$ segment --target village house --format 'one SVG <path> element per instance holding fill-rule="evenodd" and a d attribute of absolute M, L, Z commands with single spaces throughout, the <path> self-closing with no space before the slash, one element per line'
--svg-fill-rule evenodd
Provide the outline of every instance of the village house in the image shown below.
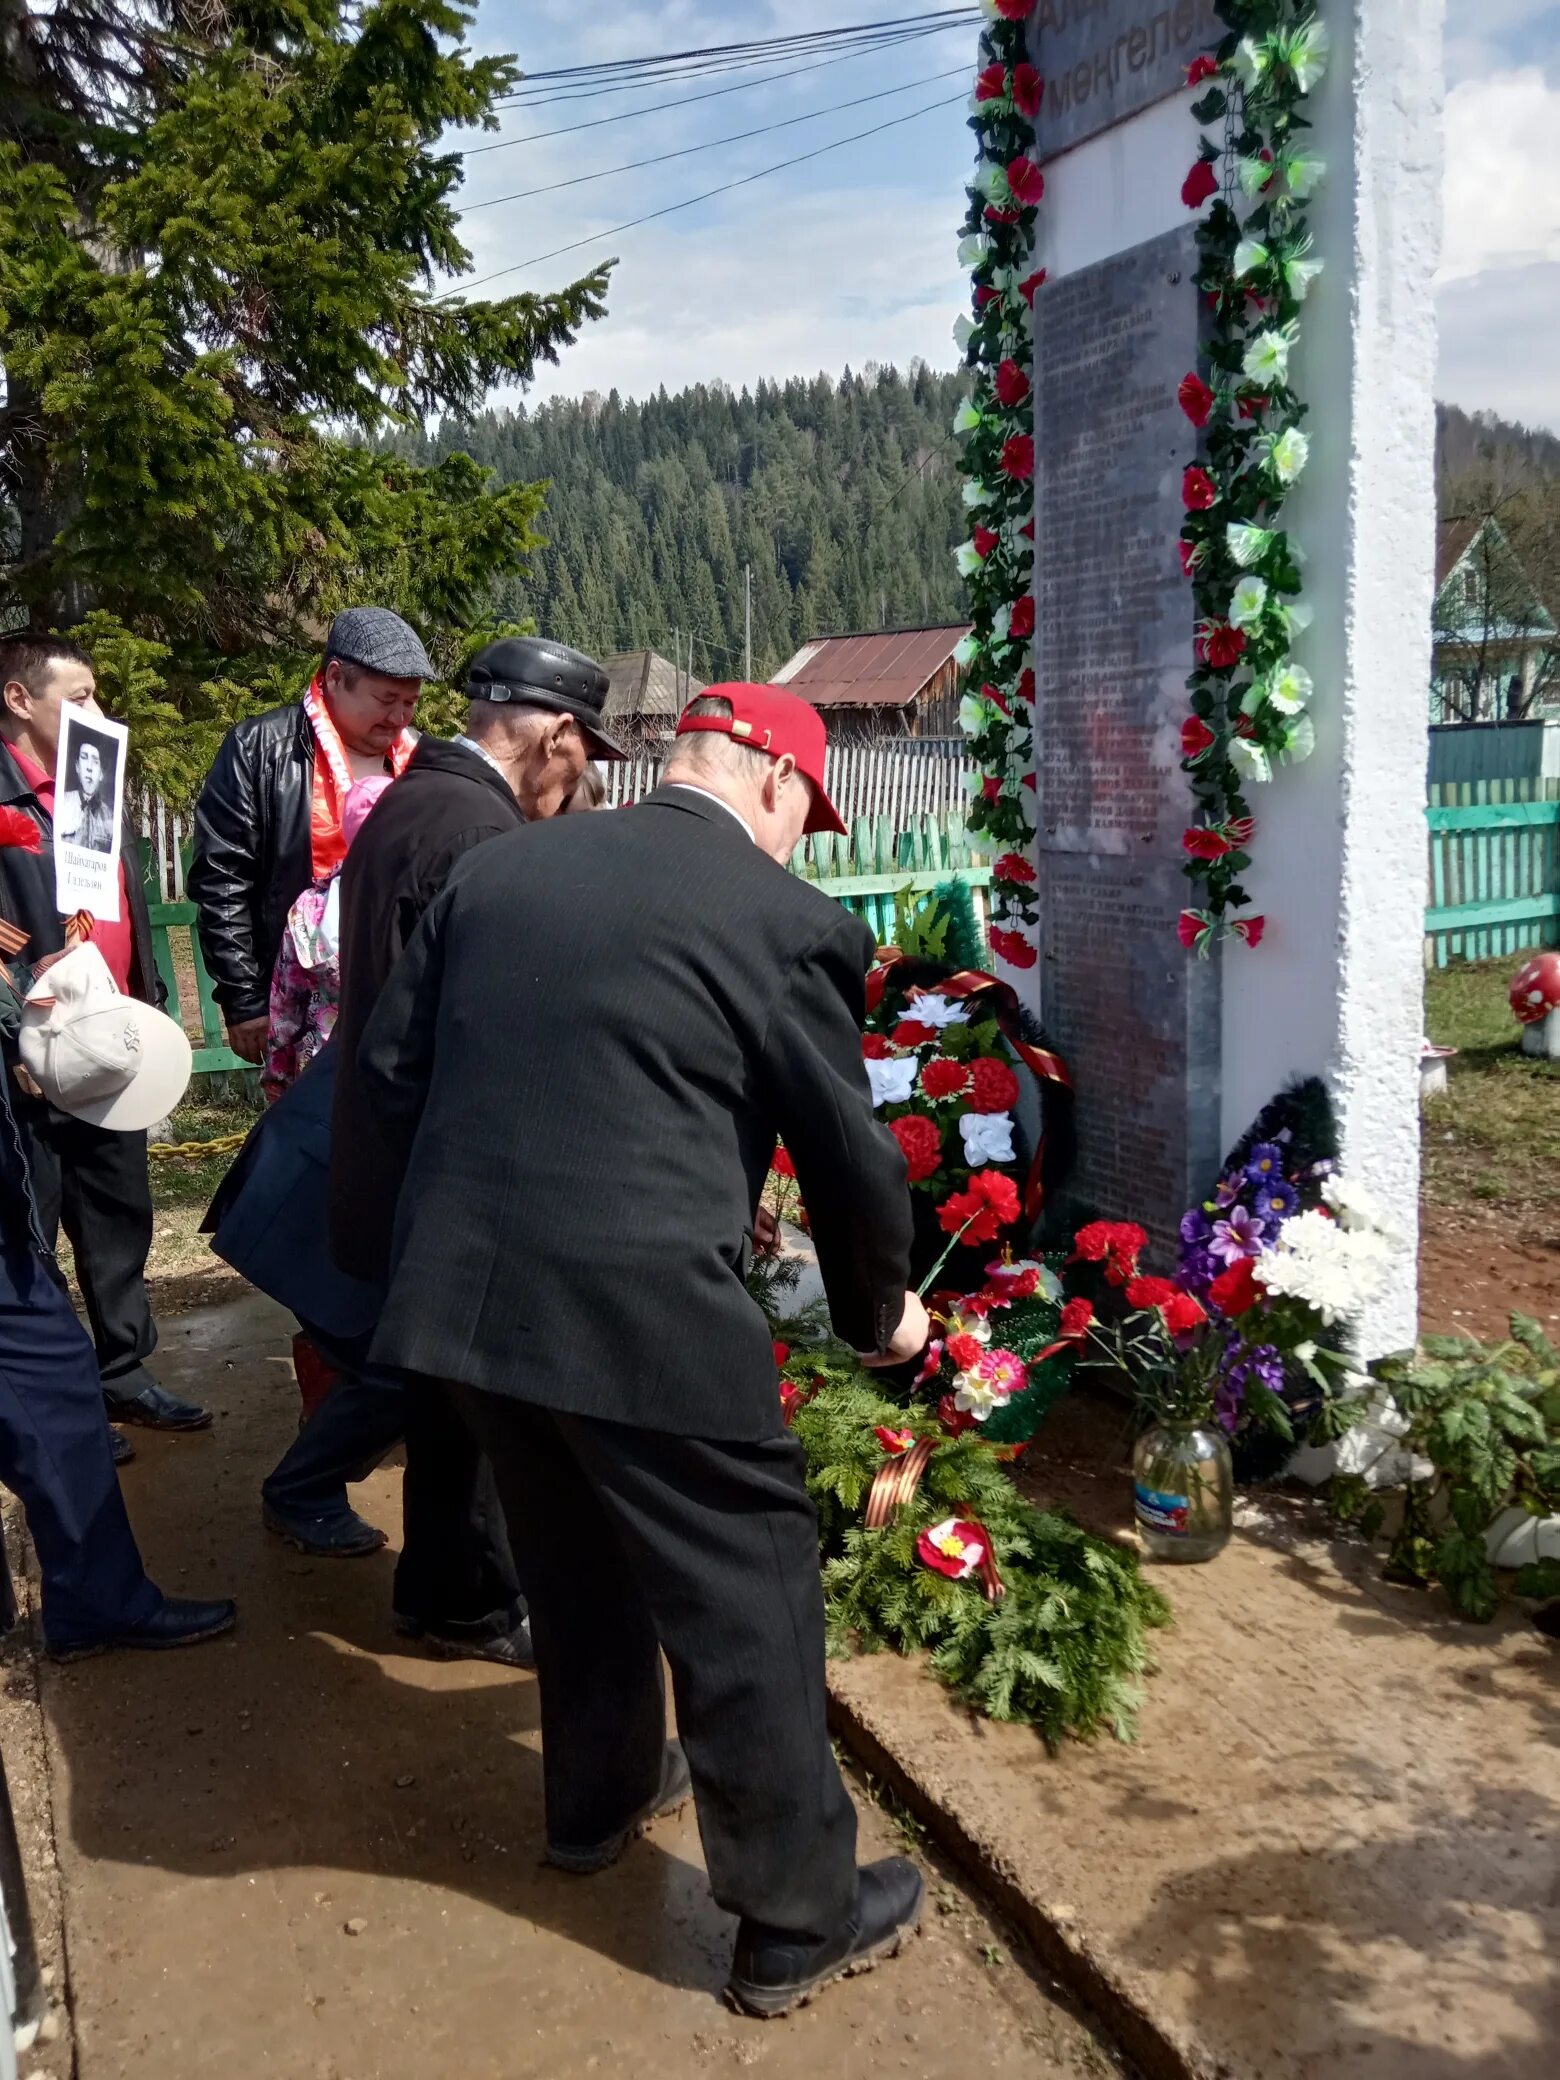
<path fill-rule="evenodd" d="M 1537 718 L 1560 707 L 1560 630 L 1496 518 L 1443 519 L 1438 529 L 1430 722 L 1447 725 Z"/>
<path fill-rule="evenodd" d="M 785 685 L 822 712 L 831 743 L 858 743 L 890 738 L 955 738 L 959 733 L 960 670 L 954 654 L 969 630 L 969 623 L 824 637 L 808 641 L 773 675 L 774 683 Z"/>

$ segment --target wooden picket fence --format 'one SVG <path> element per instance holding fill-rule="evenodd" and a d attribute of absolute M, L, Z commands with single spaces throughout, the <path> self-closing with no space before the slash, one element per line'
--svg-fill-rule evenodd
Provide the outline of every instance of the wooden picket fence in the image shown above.
<path fill-rule="evenodd" d="M 791 868 L 869 923 L 880 945 L 891 942 L 898 895 L 903 890 L 919 896 L 954 877 L 969 885 L 983 943 L 989 928 L 990 870 L 975 852 L 960 815 L 940 817 L 924 816 L 898 831 L 891 816 L 857 818 L 846 838 L 827 833 L 807 838 Z"/>
<path fill-rule="evenodd" d="M 1526 779 L 1433 784 L 1428 807 L 1430 903 L 1426 916 L 1426 965 L 1444 968 L 1452 961 L 1500 958 L 1534 947 L 1560 945 L 1560 779 Z"/>
<path fill-rule="evenodd" d="M 825 756 L 825 784 L 845 821 L 889 819 L 897 832 L 907 830 L 919 819 L 961 813 L 969 797 L 969 776 L 974 772 L 962 738 L 893 739 L 870 744 L 828 745 Z M 644 798 L 658 784 L 666 757 L 665 745 L 641 747 L 628 761 L 608 764 L 602 770 L 608 801 L 615 807 Z"/>

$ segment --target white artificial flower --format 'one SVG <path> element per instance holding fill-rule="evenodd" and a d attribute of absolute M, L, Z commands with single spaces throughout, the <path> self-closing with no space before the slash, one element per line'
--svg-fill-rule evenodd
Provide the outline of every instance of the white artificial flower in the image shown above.
<path fill-rule="evenodd" d="M 974 322 L 968 314 L 962 313 L 956 318 L 953 328 L 954 343 L 961 353 L 967 352 L 975 330 Z"/>
<path fill-rule="evenodd" d="M 1309 453 L 1309 437 L 1297 427 L 1288 427 L 1273 440 L 1269 452 L 1269 460 L 1274 473 L 1283 485 L 1292 484 L 1305 467 Z"/>
<path fill-rule="evenodd" d="M 960 640 L 955 648 L 954 655 L 955 661 L 962 667 L 968 667 L 980 654 L 980 644 L 973 632 Z"/>
<path fill-rule="evenodd" d="M 1326 24 L 1313 17 L 1293 31 L 1280 35 L 1277 41 L 1277 54 L 1288 66 L 1301 93 L 1309 94 L 1324 75 L 1330 51 L 1330 34 Z"/>
<path fill-rule="evenodd" d="M 1237 167 L 1237 179 L 1243 194 L 1253 199 L 1263 191 L 1275 177 L 1276 167 L 1274 162 L 1257 157 L 1241 157 Z"/>
<path fill-rule="evenodd" d="M 972 1171 L 991 1164 L 1007 1164 L 1015 1160 L 1013 1144 L 1013 1120 L 1010 1114 L 987 1114 L 965 1113 L 959 1118 L 959 1126 L 964 1145 L 965 1162 Z"/>
<path fill-rule="evenodd" d="M 1268 684 L 1267 697 L 1276 711 L 1283 716 L 1299 715 L 1314 693 L 1314 681 L 1304 667 L 1290 661 L 1279 667 L 1271 674 Z"/>
<path fill-rule="evenodd" d="M 1005 602 L 994 612 L 992 622 L 992 639 L 994 644 L 1004 644 L 1009 640 L 1012 612 L 1012 603 Z"/>
<path fill-rule="evenodd" d="M 961 239 L 957 251 L 957 257 L 961 265 L 966 268 L 977 267 L 984 259 L 988 250 L 988 241 L 983 234 L 970 234 Z"/>
<path fill-rule="evenodd" d="M 1242 38 L 1235 52 L 1233 64 L 1244 86 L 1250 91 L 1257 86 L 1269 68 L 1271 57 L 1266 41 L 1247 36 Z"/>
<path fill-rule="evenodd" d="M 1295 1346 L 1293 1353 L 1296 1360 L 1303 1366 L 1309 1365 L 1315 1362 L 1317 1355 L 1318 1347 L 1315 1341 L 1305 1340 Z"/>
<path fill-rule="evenodd" d="M 967 578 L 982 566 L 984 560 L 972 542 L 966 542 L 958 547 L 954 553 L 956 565 L 960 575 Z"/>
<path fill-rule="evenodd" d="M 1309 714 L 1303 713 L 1294 718 L 1286 731 L 1283 755 L 1288 763 L 1302 763 L 1314 753 L 1316 742 L 1315 724 Z"/>
<path fill-rule="evenodd" d="M 1259 745 L 1236 735 L 1230 741 L 1228 752 L 1231 763 L 1242 780 L 1255 784 L 1265 784 L 1272 779 L 1271 766 L 1266 752 Z"/>
<path fill-rule="evenodd" d="M 1002 1405 L 1006 1398 L 998 1396 L 989 1382 L 974 1372 L 955 1374 L 954 1400 L 956 1408 L 973 1416 L 977 1422 L 984 1422 L 998 1406 Z M 977 1565 L 980 1551 L 978 1546 L 965 1550 L 975 1552 Z"/>
<path fill-rule="evenodd" d="M 1284 263 L 1284 272 L 1290 292 L 1297 302 L 1305 302 L 1311 284 L 1324 269 L 1324 262 L 1318 259 L 1296 257 Z"/>
<path fill-rule="evenodd" d="M 876 1060 L 867 1058 L 865 1064 L 872 1093 L 874 1107 L 908 1102 L 914 1092 L 919 1066 L 914 1056 Z"/>
<path fill-rule="evenodd" d="M 966 693 L 961 700 L 959 710 L 959 722 L 961 731 L 967 735 L 974 736 L 983 732 L 991 718 L 992 712 L 991 704 L 977 695 Z"/>
<path fill-rule="evenodd" d="M 1384 1236 L 1369 1230 L 1347 1230 L 1318 1210 L 1297 1214 L 1283 1224 L 1273 1247 L 1263 1252 L 1256 1267 L 1259 1282 L 1269 1294 L 1296 1299 L 1314 1311 L 1325 1327 L 1352 1316 L 1381 1291 L 1390 1262 L 1392 1248 Z"/>
<path fill-rule="evenodd" d="M 1255 336 L 1249 345 L 1243 360 L 1243 371 L 1249 380 L 1268 389 L 1287 381 L 1289 354 L 1294 340 L 1290 328 L 1269 328 Z"/>
<path fill-rule="evenodd" d="M 953 1025 L 967 1023 L 969 1014 L 965 1006 L 935 992 L 916 992 L 909 1000 L 906 1015 L 915 1022 L 941 1030 Z"/>
<path fill-rule="evenodd" d="M 1259 561 L 1267 552 L 1274 538 L 1271 531 L 1249 523 L 1229 523 L 1226 532 L 1227 547 L 1239 568 L 1248 568 Z"/>
<path fill-rule="evenodd" d="M 1287 155 L 1280 162 L 1292 196 L 1300 200 L 1309 199 L 1326 174 L 1326 163 L 1319 156 L 1301 151 Z"/>
<path fill-rule="evenodd" d="M 1268 261 L 1270 255 L 1268 247 L 1263 241 L 1247 237 L 1237 244 L 1232 263 L 1236 279 L 1243 278 Z"/>
<path fill-rule="evenodd" d="M 1283 604 L 1280 610 L 1288 636 L 1292 639 L 1310 628 L 1314 620 L 1314 607 L 1306 602 L 1297 601 Z"/>
<path fill-rule="evenodd" d="M 962 400 L 955 415 L 953 430 L 956 436 L 962 436 L 973 431 L 981 425 L 982 421 L 981 415 L 969 398 Z"/>
<path fill-rule="evenodd" d="M 1229 626 L 1243 630 L 1255 626 L 1261 619 L 1267 603 L 1268 591 L 1266 581 L 1259 576 L 1251 575 L 1241 579 L 1234 588 L 1227 613 Z"/>
<path fill-rule="evenodd" d="M 1376 1232 L 1394 1242 L 1402 1241 L 1401 1233 L 1369 1189 L 1336 1173 L 1323 1182 L 1322 1193 L 1324 1201 L 1334 1212 L 1340 1225 L 1347 1230 L 1357 1229 Z"/>
<path fill-rule="evenodd" d="M 970 479 L 963 484 L 962 501 L 966 508 L 978 508 L 989 504 L 992 496 L 990 489 L 978 480 Z"/>

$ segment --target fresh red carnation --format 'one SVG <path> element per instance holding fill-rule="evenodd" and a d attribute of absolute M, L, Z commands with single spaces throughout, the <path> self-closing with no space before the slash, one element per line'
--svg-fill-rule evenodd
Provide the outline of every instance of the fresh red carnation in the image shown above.
<path fill-rule="evenodd" d="M 1004 473 L 1016 481 L 1028 481 L 1033 478 L 1035 467 L 1035 442 L 1031 435 L 1018 434 L 1007 437 L 1001 452 L 1000 467 Z"/>
<path fill-rule="evenodd" d="M 1195 371 L 1184 376 L 1178 390 L 1178 402 L 1193 426 L 1200 429 L 1208 423 L 1215 400 L 1213 391 Z"/>
<path fill-rule="evenodd" d="M 977 522 L 972 531 L 972 541 L 978 555 L 983 561 L 998 545 L 1001 536 L 995 531 Z"/>
<path fill-rule="evenodd" d="M 1045 82 L 1032 64 L 1022 62 L 1013 68 L 1011 80 L 1011 92 L 1015 105 L 1022 114 L 1032 119 L 1039 114 Z"/>
<path fill-rule="evenodd" d="M 1034 885 L 1037 878 L 1035 870 L 1029 861 L 1020 853 L 1008 852 L 998 857 L 993 864 L 992 871 L 994 879 L 1024 885 Z"/>
<path fill-rule="evenodd" d="M 899 1049 L 912 1049 L 936 1038 L 936 1029 L 909 1019 L 899 1021 L 891 1037 L 893 1046 Z"/>
<path fill-rule="evenodd" d="M 945 1232 L 958 1235 L 971 1246 L 995 1240 L 1002 1227 L 1010 1225 L 1018 1219 L 1020 1209 L 1017 1189 L 1012 1179 L 997 1171 L 988 1169 L 971 1175 L 967 1190 L 951 1195 L 938 1210 L 939 1222 Z"/>
<path fill-rule="evenodd" d="M 1043 198 L 1045 191 L 1045 180 L 1040 168 L 1027 155 L 1019 154 L 1007 165 L 1006 174 L 1009 187 L 1016 201 L 1023 207 L 1034 207 Z"/>
<path fill-rule="evenodd" d="M 1215 1279 L 1209 1290 L 1210 1302 L 1226 1318 L 1238 1318 L 1250 1311 L 1261 1297 L 1255 1276 L 1254 1260 L 1248 1256 L 1238 1260 Z"/>
<path fill-rule="evenodd" d="M 1210 78 L 1218 76 L 1220 69 L 1217 59 L 1208 54 L 1202 54 L 1193 60 L 1186 71 L 1186 85 L 1195 86 Z"/>
<path fill-rule="evenodd" d="M 890 1051 L 888 1040 L 881 1033 L 867 1032 L 862 1035 L 862 1053 L 864 1059 L 879 1060 L 886 1059 Z"/>
<path fill-rule="evenodd" d="M 1219 183 L 1213 162 L 1200 158 L 1189 171 L 1181 191 L 1183 203 L 1190 209 L 1199 209 L 1217 190 Z"/>
<path fill-rule="evenodd" d="M 1011 613 L 1009 632 L 1011 638 L 1022 640 L 1033 635 L 1036 624 L 1036 608 L 1033 594 L 1026 592 L 1014 602 Z"/>
<path fill-rule="evenodd" d="M 1060 1336 L 1065 1341 L 1082 1341 L 1093 1323 L 1095 1312 L 1092 1303 L 1085 1298 L 1077 1297 L 1067 1302 L 1061 1311 L 1060 1322 Z"/>
<path fill-rule="evenodd" d="M 1030 379 L 1017 361 L 1007 357 L 999 364 L 994 380 L 994 386 L 999 402 L 1006 407 L 1012 408 L 1020 405 L 1029 397 L 1031 388 Z"/>
<path fill-rule="evenodd" d="M 1216 742 L 1215 734 L 1201 718 L 1192 715 L 1183 722 L 1181 736 L 1182 758 L 1189 761 L 1199 757 Z"/>
<path fill-rule="evenodd" d="M 927 1063 L 921 1074 L 921 1090 L 927 1098 L 936 1101 L 952 1097 L 963 1091 L 970 1082 L 970 1071 L 965 1064 L 946 1057 L 936 1057 Z"/>
<path fill-rule="evenodd" d="M 1177 1289 L 1171 1281 L 1162 1277 L 1141 1276 L 1130 1279 L 1126 1286 L 1126 1297 L 1129 1305 L 1141 1311 L 1166 1306 L 1175 1298 Z"/>
<path fill-rule="evenodd" d="M 1007 91 L 1007 68 L 999 61 L 984 68 L 977 76 L 975 87 L 975 99 L 977 103 L 1003 98 Z"/>
<path fill-rule="evenodd" d="M 940 1398 L 937 1408 L 938 1418 L 944 1429 L 950 1436 L 955 1437 L 976 1426 L 976 1419 L 970 1412 L 958 1409 L 953 1394 L 946 1394 Z"/>
<path fill-rule="evenodd" d="M 1207 1322 L 1206 1312 L 1194 1296 L 1178 1289 L 1162 1309 L 1165 1326 L 1172 1336 L 1189 1335 Z"/>
<path fill-rule="evenodd" d="M 794 1162 L 783 1145 L 777 1145 L 770 1167 L 775 1174 L 785 1178 L 795 1179 L 796 1175 Z"/>
<path fill-rule="evenodd" d="M 26 812 L 8 805 L 0 807 L 0 848 L 17 849 L 24 852 L 37 853 L 42 850 L 42 834 L 38 826 Z"/>
<path fill-rule="evenodd" d="M 945 1354 L 955 1372 L 965 1372 L 976 1366 L 984 1354 L 985 1347 L 979 1338 L 966 1332 L 948 1338 L 945 1348 Z"/>
<path fill-rule="evenodd" d="M 1017 1102 L 1020 1087 L 1016 1076 L 1006 1062 L 994 1057 L 977 1059 L 971 1066 L 971 1094 L 970 1109 L 979 1114 L 995 1114 L 1010 1111 Z"/>
<path fill-rule="evenodd" d="M 1107 1282 L 1122 1287 L 1134 1276 L 1140 1256 L 1147 1243 L 1146 1232 L 1135 1223 L 1105 1222 L 1089 1223 L 1075 1234 L 1073 1260 L 1103 1263 Z"/>
<path fill-rule="evenodd" d="M 1222 858 L 1233 849 L 1227 837 L 1220 831 L 1210 827 L 1201 826 L 1189 828 L 1183 833 L 1182 848 L 1193 859 L 1211 862 Z"/>
<path fill-rule="evenodd" d="M 1029 307 L 1033 309 L 1035 296 L 1039 288 L 1045 285 L 1048 278 L 1048 269 L 1042 268 L 1033 272 L 1019 284 L 1020 293 Z"/>
<path fill-rule="evenodd" d="M 1014 968 L 1026 970 L 1036 965 L 1038 956 L 1035 946 L 1021 933 L 993 926 L 987 934 L 993 954 Z"/>
<path fill-rule="evenodd" d="M 889 1123 L 889 1130 L 898 1143 L 905 1158 L 908 1180 L 911 1184 L 927 1180 L 934 1175 L 942 1163 L 942 1136 L 933 1121 L 921 1114 L 908 1114 Z"/>
<path fill-rule="evenodd" d="M 1216 502 L 1218 493 L 1212 479 L 1206 470 L 1195 464 L 1188 467 L 1184 473 L 1182 491 L 1183 503 L 1188 510 L 1206 510 Z"/>
<path fill-rule="evenodd" d="M 1258 915 L 1254 917 L 1234 920 L 1232 927 L 1233 931 L 1245 940 L 1248 946 L 1254 949 L 1260 944 L 1265 934 L 1266 924 L 1265 915 Z"/>

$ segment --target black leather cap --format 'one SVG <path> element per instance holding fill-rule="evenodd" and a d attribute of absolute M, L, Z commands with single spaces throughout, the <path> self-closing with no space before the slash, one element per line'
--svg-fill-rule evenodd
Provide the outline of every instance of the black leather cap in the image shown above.
<path fill-rule="evenodd" d="M 626 759 L 628 752 L 600 727 L 609 681 L 600 664 L 584 654 L 538 637 L 503 638 L 480 651 L 469 666 L 467 686 L 468 698 L 498 702 L 515 701 L 571 715 L 581 724 L 597 757 Z"/>

